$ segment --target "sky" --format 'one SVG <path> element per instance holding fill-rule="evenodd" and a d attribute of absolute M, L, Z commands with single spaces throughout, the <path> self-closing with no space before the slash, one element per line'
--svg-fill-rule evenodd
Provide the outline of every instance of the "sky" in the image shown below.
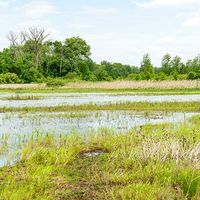
<path fill-rule="evenodd" d="M 92 57 L 97 63 L 103 60 L 114 62 L 119 62 L 132 65 L 139 65 L 144 54 L 149 53 L 154 65 L 159 66 L 162 58 L 165 53 L 169 53 L 173 56 L 178 55 L 182 57 L 184 62 L 188 59 L 196 57 L 200 52 L 200 0 L 72 0 L 0 0 L 0 51 L 9 45 L 6 36 L 10 31 L 18 32 L 26 29 L 32 26 L 36 26 L 44 28 L 51 34 L 49 39 L 54 40 L 63 40 L 74 36 L 78 36 L 86 40 L 91 47 Z"/>

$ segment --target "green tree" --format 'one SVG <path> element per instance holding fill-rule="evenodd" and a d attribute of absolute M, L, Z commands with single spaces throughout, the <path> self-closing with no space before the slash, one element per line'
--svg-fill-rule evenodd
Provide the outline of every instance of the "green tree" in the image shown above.
<path fill-rule="evenodd" d="M 181 70 L 183 63 L 181 62 L 181 58 L 179 56 L 175 56 L 172 60 L 171 63 L 172 71 L 170 72 L 175 73 L 175 72 L 180 73 L 181 71 Z"/>
<path fill-rule="evenodd" d="M 73 37 L 65 40 L 63 47 L 63 53 L 64 59 L 63 61 L 64 73 L 73 72 L 78 72 L 79 68 L 78 69 L 78 64 L 82 61 L 89 59 L 89 58 L 91 54 L 90 50 L 90 46 L 86 43 L 86 41 L 78 37 Z"/>
<path fill-rule="evenodd" d="M 161 68 L 163 72 L 167 75 L 170 75 L 171 69 L 171 55 L 167 53 L 167 54 L 164 55 L 162 59 L 161 66 L 162 64 L 162 68 Z"/>
<path fill-rule="evenodd" d="M 144 79 L 147 79 L 148 80 L 153 78 L 154 74 L 154 68 L 151 62 L 151 60 L 149 56 L 149 54 L 145 54 L 143 57 L 143 59 L 141 65 L 140 71 L 143 73 Z"/>

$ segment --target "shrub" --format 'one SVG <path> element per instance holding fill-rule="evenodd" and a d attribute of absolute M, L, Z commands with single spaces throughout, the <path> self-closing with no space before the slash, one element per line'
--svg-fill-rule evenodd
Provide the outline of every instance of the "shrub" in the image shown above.
<path fill-rule="evenodd" d="M 160 72 L 155 76 L 155 80 L 166 80 L 166 78 L 167 78 L 165 73 L 164 72 Z"/>
<path fill-rule="evenodd" d="M 188 75 L 187 79 L 189 80 L 193 80 L 197 79 L 197 74 L 194 72 L 190 72 Z"/>
<path fill-rule="evenodd" d="M 178 80 L 178 75 L 177 71 L 173 71 L 171 74 L 174 80 Z"/>
<path fill-rule="evenodd" d="M 0 84 L 8 84 L 19 83 L 20 81 L 20 80 L 17 75 L 18 74 L 12 73 L 7 73 L 3 74 L 0 74 Z"/>
<path fill-rule="evenodd" d="M 88 78 L 89 81 L 97 81 L 97 77 L 92 73 L 91 73 Z"/>
<path fill-rule="evenodd" d="M 140 77 L 138 76 L 139 74 L 132 73 L 128 75 L 128 80 L 140 80 Z"/>
<path fill-rule="evenodd" d="M 22 77 L 23 79 L 26 83 L 37 82 L 38 79 L 42 79 L 43 77 L 42 73 L 37 70 L 36 68 L 32 67 L 29 69 L 27 69 L 23 71 Z"/>
<path fill-rule="evenodd" d="M 81 78 L 77 72 L 69 72 L 65 77 L 65 79 L 74 80 L 81 80 Z"/>
<path fill-rule="evenodd" d="M 64 80 L 62 79 L 50 79 L 48 80 L 46 85 L 49 87 L 61 87 L 65 85 Z"/>

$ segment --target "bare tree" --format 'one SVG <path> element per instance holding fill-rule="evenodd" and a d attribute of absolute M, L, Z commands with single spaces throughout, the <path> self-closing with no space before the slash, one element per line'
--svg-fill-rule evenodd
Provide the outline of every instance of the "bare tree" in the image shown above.
<path fill-rule="evenodd" d="M 7 38 L 10 42 L 10 46 L 13 47 L 17 46 L 18 44 L 19 34 L 12 31 L 11 30 L 7 36 Z"/>
<path fill-rule="evenodd" d="M 35 58 L 34 59 L 35 65 L 37 69 L 40 63 L 40 60 L 41 48 L 44 41 L 49 35 L 49 33 L 46 33 L 45 29 L 36 27 L 31 27 L 26 31 L 22 32 L 23 39 L 26 41 L 31 41 L 33 46 Z"/>
<path fill-rule="evenodd" d="M 21 48 L 25 41 L 25 40 L 24 36 L 22 32 L 18 33 L 12 31 L 11 30 L 7 36 L 7 40 L 8 39 L 10 43 L 10 47 L 11 47 L 14 57 L 18 60 L 22 58 L 23 57 L 23 53 L 24 53 L 22 49 L 23 48 Z"/>

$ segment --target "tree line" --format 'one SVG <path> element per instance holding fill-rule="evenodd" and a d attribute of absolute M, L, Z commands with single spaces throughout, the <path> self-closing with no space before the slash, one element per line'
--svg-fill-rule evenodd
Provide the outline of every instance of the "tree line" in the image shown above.
<path fill-rule="evenodd" d="M 99 64 L 95 63 L 91 58 L 91 50 L 90 45 L 88 45 L 86 41 L 79 37 L 66 38 L 64 41 L 54 40 L 56 41 L 48 40 L 49 35 L 50 34 L 43 29 L 35 27 L 32 27 L 27 30 L 19 33 L 10 32 L 7 37 L 10 43 L 10 47 L 3 49 L 0 53 L 0 83 L 18 83 L 45 82 L 46 80 L 58 78 L 58 79 L 96 81 L 108 81 L 124 79 L 131 80 L 164 80 L 171 79 L 175 80 L 180 79 L 187 79 L 191 80 L 200 79 L 200 55 L 193 59 L 191 59 L 184 63 L 179 56 L 173 57 L 169 54 L 164 55 L 161 62 L 161 67 L 153 66 L 149 54 L 144 55 L 140 66 L 132 66 L 119 63 L 112 63 L 107 61 L 103 61 Z"/>

